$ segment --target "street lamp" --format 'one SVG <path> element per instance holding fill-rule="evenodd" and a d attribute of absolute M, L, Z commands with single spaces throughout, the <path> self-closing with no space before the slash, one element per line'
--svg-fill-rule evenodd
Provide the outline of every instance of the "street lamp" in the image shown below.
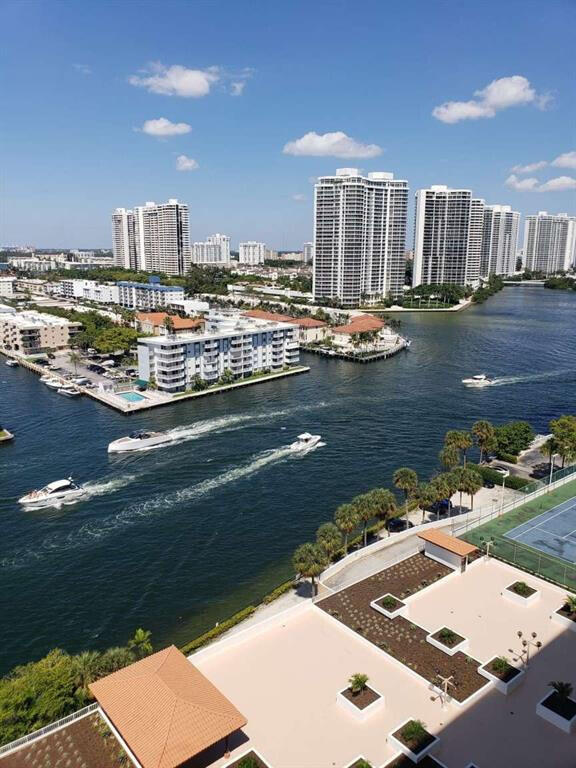
<path fill-rule="evenodd" d="M 542 647 L 542 642 L 537 639 L 537 632 L 532 632 L 529 639 L 524 638 L 522 631 L 518 631 L 516 636 L 521 640 L 522 650 L 517 655 L 516 661 L 521 661 L 521 662 L 527 670 L 529 666 L 530 654 L 530 648 L 538 650 Z M 515 653 L 514 649 L 509 649 L 509 653 Z"/>
<path fill-rule="evenodd" d="M 550 486 L 551 486 L 554 467 L 554 458 L 560 454 L 554 453 L 551 455 L 550 464 L 550 471 L 549 476 L 548 491 L 550 490 Z"/>
<path fill-rule="evenodd" d="M 501 497 L 500 510 L 499 514 L 501 515 L 503 510 L 504 502 L 504 494 L 505 482 L 506 478 L 510 475 L 510 471 L 508 470 L 503 470 L 502 472 L 502 476 Z"/>

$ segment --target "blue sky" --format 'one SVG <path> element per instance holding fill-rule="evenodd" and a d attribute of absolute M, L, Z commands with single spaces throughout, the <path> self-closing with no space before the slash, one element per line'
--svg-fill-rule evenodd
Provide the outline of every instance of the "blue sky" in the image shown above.
<path fill-rule="evenodd" d="M 576 5 L 572 0 L 533 1 L 403 0 L 318 0 L 277 2 L 273 0 L 161 0 L 69 1 L 3 0 L 0 5 L 2 114 L 0 118 L 2 183 L 0 243 L 54 247 L 110 247 L 110 214 L 114 208 L 177 197 L 189 204 L 191 237 L 195 240 L 217 231 L 231 235 L 234 247 L 240 239 L 261 239 L 277 249 L 297 248 L 312 235 L 313 178 L 347 166 L 390 171 L 409 182 L 411 192 L 434 183 L 469 188 L 489 202 L 511 204 L 524 214 L 540 210 L 576 212 L 576 102 L 574 88 L 574 37 Z M 513 166 L 544 166 L 512 171 Z"/>

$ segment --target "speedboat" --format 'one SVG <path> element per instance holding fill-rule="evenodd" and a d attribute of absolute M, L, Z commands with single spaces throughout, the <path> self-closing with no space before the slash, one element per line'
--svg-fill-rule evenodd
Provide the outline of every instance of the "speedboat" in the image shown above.
<path fill-rule="evenodd" d="M 463 379 L 462 382 L 464 385 L 474 387 L 483 387 L 492 385 L 494 382 L 494 380 L 490 379 L 484 374 L 479 374 L 467 379 Z"/>
<path fill-rule="evenodd" d="M 319 443 L 321 439 L 321 435 L 313 435 L 306 432 L 298 435 L 297 440 L 290 445 L 290 450 L 295 451 L 301 451 L 309 449 L 315 446 Z"/>
<path fill-rule="evenodd" d="M 140 431 L 131 432 L 130 435 L 117 439 L 109 444 L 108 449 L 108 453 L 117 453 L 133 451 L 160 446 L 160 445 L 172 442 L 175 440 L 174 434 L 164 432 Z"/>
<path fill-rule="evenodd" d="M 19 364 L 18 361 L 11 359 L 7 359 L 9 360 L 5 361 L 5 365 L 9 366 L 10 367 L 18 367 Z"/>
<path fill-rule="evenodd" d="M 70 385 L 60 386 L 57 390 L 58 394 L 68 397 L 76 397 L 80 395 L 80 391 L 76 388 Z"/>
<path fill-rule="evenodd" d="M 32 491 L 19 499 L 19 503 L 23 505 L 42 506 L 48 506 L 57 505 L 64 502 L 78 499 L 86 494 L 86 490 L 74 482 L 71 478 L 55 481 L 40 489 Z"/>
<path fill-rule="evenodd" d="M 42 377 L 40 381 L 47 386 L 52 389 L 58 389 L 62 387 L 62 382 L 58 379 L 50 377 Z"/>

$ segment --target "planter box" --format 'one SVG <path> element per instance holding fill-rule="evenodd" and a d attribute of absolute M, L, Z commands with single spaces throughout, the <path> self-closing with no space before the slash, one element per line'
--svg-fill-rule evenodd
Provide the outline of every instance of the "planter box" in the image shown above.
<path fill-rule="evenodd" d="M 410 722 L 412 718 L 409 718 L 394 729 L 388 736 L 388 740 L 392 746 L 400 751 L 416 764 L 422 760 L 427 755 L 437 746 L 440 740 L 439 738 L 430 734 L 432 738 L 429 744 L 416 753 L 414 752 L 398 738 L 395 734 L 400 732 L 405 725 Z"/>
<path fill-rule="evenodd" d="M 572 631 L 576 632 L 576 621 L 575 621 L 559 612 L 562 609 L 560 609 L 552 614 L 552 619 L 557 623 L 563 626 L 568 628 Z"/>
<path fill-rule="evenodd" d="M 492 682 L 497 690 L 505 695 L 511 692 L 524 680 L 525 671 L 511 665 L 509 666 L 518 671 L 508 682 L 503 681 L 496 675 L 485 668 L 492 660 L 491 660 L 478 668 L 478 673 Z"/>
<path fill-rule="evenodd" d="M 524 597 L 518 594 L 511 590 L 512 585 L 508 585 L 503 591 L 502 594 L 506 599 L 519 605 L 526 606 L 531 605 L 538 600 L 540 596 L 540 592 L 536 589 L 529 597 Z"/>
<path fill-rule="evenodd" d="M 337 701 L 340 706 L 345 709 L 347 713 L 352 715 L 358 720 L 363 721 L 369 717 L 384 704 L 384 697 L 380 693 L 370 686 L 366 687 L 379 697 L 363 708 L 361 708 L 354 703 L 354 701 L 347 698 L 345 694 L 349 689 L 348 687 L 337 693 Z"/>
<path fill-rule="evenodd" d="M 354 758 L 351 762 L 347 764 L 344 768 L 355 768 L 355 767 L 358 762 L 359 761 L 363 760 L 369 763 L 371 763 L 362 755 L 358 755 L 358 756 Z"/>
<path fill-rule="evenodd" d="M 449 647 L 441 642 L 442 641 L 434 637 L 440 630 L 446 627 L 440 627 L 439 629 L 431 633 L 426 636 L 426 641 L 435 647 L 439 649 L 451 657 L 458 652 L 466 650 L 469 644 L 468 638 L 462 637 L 462 640 L 453 646 Z"/>
<path fill-rule="evenodd" d="M 558 728 L 566 733 L 570 734 L 576 731 L 576 712 L 569 720 L 548 707 L 544 706 L 544 702 L 555 694 L 551 693 L 547 693 L 545 697 L 539 701 L 536 707 L 536 714 Z M 574 705 L 576 711 L 576 701 L 569 699 Z"/>
<path fill-rule="evenodd" d="M 386 593 L 369 604 L 375 610 L 379 612 L 388 618 L 392 619 L 400 615 L 407 616 L 408 611 L 408 607 L 406 603 L 402 601 L 394 595 Z M 387 597 L 391 597 L 395 599 L 399 605 L 393 610 L 388 610 L 380 605 L 379 602 Z"/>
<path fill-rule="evenodd" d="M 241 753 L 241 754 L 225 764 L 222 768 L 235 768 L 238 764 L 243 759 L 249 756 L 257 759 L 262 766 L 266 766 L 266 768 L 270 768 L 269 764 L 256 749 L 251 748 Z"/>

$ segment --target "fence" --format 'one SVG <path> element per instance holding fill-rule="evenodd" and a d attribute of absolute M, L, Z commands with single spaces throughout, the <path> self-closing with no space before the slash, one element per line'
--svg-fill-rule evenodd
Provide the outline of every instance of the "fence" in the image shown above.
<path fill-rule="evenodd" d="M 5 754 L 26 744 L 42 737 L 49 733 L 59 729 L 70 723 L 87 715 L 97 710 L 99 706 L 96 701 L 86 707 L 27 735 L 6 744 L 0 747 L 0 755 Z"/>

